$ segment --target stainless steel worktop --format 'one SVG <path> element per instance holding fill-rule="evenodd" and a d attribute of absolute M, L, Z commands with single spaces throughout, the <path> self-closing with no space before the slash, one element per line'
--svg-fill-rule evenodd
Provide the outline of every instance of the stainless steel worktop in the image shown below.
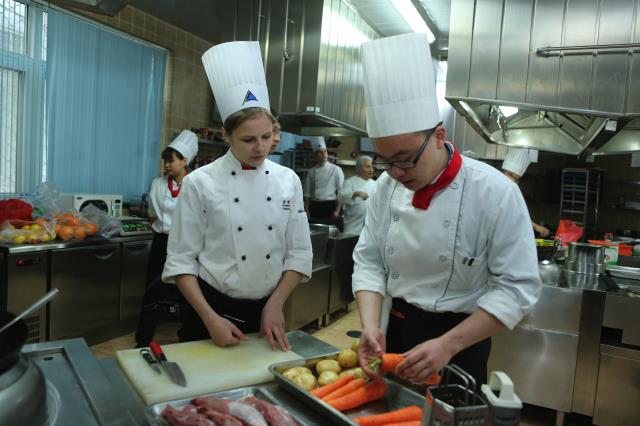
<path fill-rule="evenodd" d="M 9 254 L 17 254 L 44 251 L 57 250 L 72 248 L 76 248 L 88 246 L 126 242 L 145 241 L 153 238 L 153 234 L 146 234 L 144 235 L 139 235 L 123 237 L 119 237 L 106 238 L 97 236 L 87 238 L 83 240 L 76 240 L 64 241 L 58 240 L 50 242 L 34 244 L 0 244 L 0 253 Z"/>
<path fill-rule="evenodd" d="M 118 395 L 118 405 L 127 411 L 129 422 L 124 424 L 148 424 L 148 420 L 145 415 L 145 405 L 122 372 L 114 357 L 100 360 L 100 366 L 104 375 L 108 378 L 113 394 Z M 257 387 L 265 388 L 275 397 L 279 405 L 283 407 L 306 425 L 326 425 L 327 421 L 305 405 L 298 399 L 282 388 L 275 381 L 260 385 Z M 293 350 L 303 358 L 314 357 L 336 352 L 338 349 L 302 331 L 293 331 L 286 334 Z"/>

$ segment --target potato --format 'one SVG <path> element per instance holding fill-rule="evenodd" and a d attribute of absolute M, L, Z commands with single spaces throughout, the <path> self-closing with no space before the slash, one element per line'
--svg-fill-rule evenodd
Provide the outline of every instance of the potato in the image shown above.
<path fill-rule="evenodd" d="M 305 390 L 309 391 L 317 387 L 317 382 L 315 377 L 311 374 L 304 373 L 294 377 L 292 381 Z"/>
<path fill-rule="evenodd" d="M 339 378 L 345 375 L 353 375 L 364 380 L 367 378 L 366 374 L 362 368 L 358 367 L 354 368 L 353 368 L 346 370 L 345 370 L 339 374 Z"/>
<path fill-rule="evenodd" d="M 282 373 L 284 377 L 285 377 L 290 380 L 293 380 L 293 378 L 302 374 L 309 374 L 313 375 L 311 371 L 308 368 L 304 367 L 293 367 L 286 370 Z"/>
<path fill-rule="evenodd" d="M 322 360 L 316 364 L 316 370 L 318 374 L 322 374 L 325 371 L 332 371 L 336 373 L 340 373 L 342 369 L 341 368 L 339 363 L 335 360 Z"/>
<path fill-rule="evenodd" d="M 337 380 L 339 375 L 335 373 L 337 372 L 331 371 L 325 371 L 319 376 L 318 381 L 319 385 L 322 386 L 329 384 Z"/>
<path fill-rule="evenodd" d="M 354 340 L 353 341 L 351 345 L 351 350 L 352 350 L 357 353 L 358 353 L 360 343 L 360 339 L 359 338 Z"/>
<path fill-rule="evenodd" d="M 352 368 L 358 366 L 358 358 L 357 353 L 350 349 L 344 349 L 339 353 L 338 358 L 338 362 L 340 366 L 344 369 Z"/>

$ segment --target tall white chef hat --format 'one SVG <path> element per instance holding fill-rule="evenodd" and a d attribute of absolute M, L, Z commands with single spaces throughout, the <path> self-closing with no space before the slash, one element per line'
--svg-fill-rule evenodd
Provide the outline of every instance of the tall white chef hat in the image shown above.
<path fill-rule="evenodd" d="M 311 143 L 313 151 L 321 150 L 322 149 L 326 149 L 326 145 L 324 137 L 320 136 L 315 136 L 310 138 Z"/>
<path fill-rule="evenodd" d="M 223 122 L 232 114 L 240 110 L 252 107 L 260 107 L 270 111 L 270 106 L 259 42 L 236 41 L 216 45 L 205 52 L 202 57 L 203 64 L 211 86 Z"/>
<path fill-rule="evenodd" d="M 363 75 L 368 135 L 373 138 L 383 137 L 430 129 L 436 126 L 440 120 L 436 95 L 434 74 L 428 40 L 425 33 L 410 33 L 375 40 L 363 44 Z"/>
<path fill-rule="evenodd" d="M 187 164 L 191 162 L 195 157 L 198 151 L 198 139 L 195 133 L 188 130 L 184 130 L 169 144 L 168 148 L 172 148 L 178 152 L 187 160 Z"/>
<path fill-rule="evenodd" d="M 502 169 L 510 172 L 522 178 L 531 161 L 529 153 L 527 149 L 519 148 L 510 148 L 504 160 L 502 165 Z"/>

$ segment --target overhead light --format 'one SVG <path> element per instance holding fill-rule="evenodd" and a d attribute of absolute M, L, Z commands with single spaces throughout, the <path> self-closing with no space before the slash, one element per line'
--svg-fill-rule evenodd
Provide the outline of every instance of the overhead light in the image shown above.
<path fill-rule="evenodd" d="M 429 43 L 433 43 L 435 41 L 435 37 L 433 33 L 429 28 L 411 1 L 412 0 L 391 0 L 391 2 L 396 9 L 401 15 L 405 21 L 411 28 L 415 32 L 428 34 L 427 35 Z"/>
<path fill-rule="evenodd" d="M 499 106 L 499 108 L 503 115 L 508 118 L 509 117 L 516 114 L 519 111 L 517 107 L 503 106 Z"/>

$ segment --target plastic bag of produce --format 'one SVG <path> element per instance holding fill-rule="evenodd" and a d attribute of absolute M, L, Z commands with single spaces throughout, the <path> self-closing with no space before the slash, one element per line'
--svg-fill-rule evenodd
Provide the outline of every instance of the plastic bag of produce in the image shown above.
<path fill-rule="evenodd" d="M 30 244 L 53 241 L 56 237 L 56 218 L 40 217 L 33 221 L 17 220 L 5 220 L 0 226 L 0 241 L 15 244 L 22 244 L 26 243 Z"/>
<path fill-rule="evenodd" d="M 570 220 L 563 219 L 560 220 L 558 228 L 556 232 L 556 239 L 560 240 L 561 245 L 566 245 L 570 242 L 575 242 L 579 241 L 582 237 L 583 233 L 583 228 L 579 226 Z"/>
<path fill-rule="evenodd" d="M 98 226 L 92 221 L 85 217 L 81 214 L 76 212 L 70 212 L 60 215 L 56 215 L 58 222 L 56 225 L 56 233 L 58 237 L 63 240 L 81 240 L 87 237 L 97 234 L 98 230 Z"/>
<path fill-rule="evenodd" d="M 81 215 L 86 219 L 97 225 L 97 228 L 99 235 L 105 238 L 110 238 L 119 235 L 122 228 L 122 224 L 120 220 L 108 214 L 102 210 L 92 205 L 90 205 L 83 209 Z"/>
<path fill-rule="evenodd" d="M 46 216 L 52 216 L 60 212 L 59 205 L 58 207 L 59 192 L 58 188 L 52 183 L 48 182 L 42 182 L 37 186 L 33 192 L 25 193 L 20 195 L 20 199 L 30 204 L 33 208 L 33 217 Z"/>
<path fill-rule="evenodd" d="M 0 200 L 0 224 L 6 220 L 24 220 L 28 221 L 32 219 L 32 206 L 24 201 L 17 199 L 11 199 L 7 200 Z"/>

